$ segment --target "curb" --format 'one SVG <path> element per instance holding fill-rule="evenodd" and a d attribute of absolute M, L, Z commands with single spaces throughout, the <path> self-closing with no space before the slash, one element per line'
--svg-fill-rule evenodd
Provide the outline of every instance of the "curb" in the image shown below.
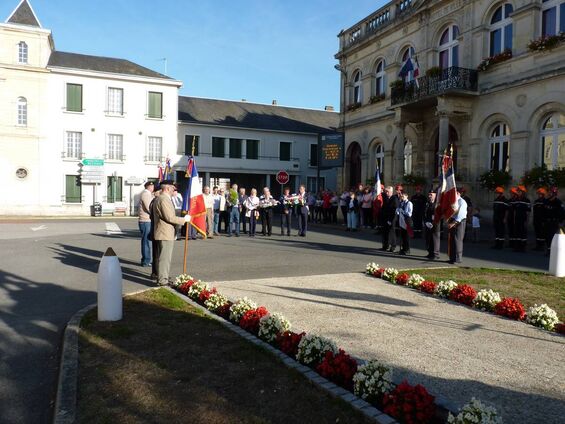
<path fill-rule="evenodd" d="M 275 356 L 286 366 L 297 371 L 302 374 L 315 385 L 335 398 L 340 398 L 351 405 L 355 409 L 359 411 L 372 421 L 379 424 L 399 424 L 393 418 L 387 415 L 359 397 L 319 375 L 310 368 L 306 367 L 277 349 L 237 326 L 226 320 L 214 314 L 205 308 L 170 287 L 166 287 L 166 289 L 193 307 L 199 310 L 208 317 L 220 323 L 226 328 L 244 338 L 255 345 L 264 349 Z"/>

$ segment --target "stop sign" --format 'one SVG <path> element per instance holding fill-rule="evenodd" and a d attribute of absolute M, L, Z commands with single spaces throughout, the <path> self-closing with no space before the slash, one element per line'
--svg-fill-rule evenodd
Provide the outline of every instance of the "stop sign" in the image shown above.
<path fill-rule="evenodd" d="M 279 184 L 283 185 L 288 183 L 290 179 L 290 178 L 289 174 L 285 171 L 279 171 L 276 176 L 276 179 Z"/>

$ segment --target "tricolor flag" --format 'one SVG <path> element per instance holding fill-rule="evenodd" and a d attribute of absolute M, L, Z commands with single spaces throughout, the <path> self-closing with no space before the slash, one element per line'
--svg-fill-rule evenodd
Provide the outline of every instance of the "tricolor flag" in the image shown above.
<path fill-rule="evenodd" d="M 187 172 L 188 180 L 187 188 L 185 192 L 182 209 L 191 216 L 190 225 L 196 229 L 205 239 L 206 237 L 206 209 L 205 202 L 202 190 L 202 185 L 200 181 L 195 163 L 194 157 L 190 156 L 188 160 Z"/>
<path fill-rule="evenodd" d="M 165 163 L 163 179 L 165 180 L 174 179 L 172 174 L 172 170 L 170 158 L 167 158 Z"/>
<path fill-rule="evenodd" d="M 413 68 L 414 66 L 413 72 L 414 80 L 417 88 L 419 88 L 419 84 L 418 79 L 420 74 L 419 65 L 417 57 L 414 58 L 414 63 Z"/>
<path fill-rule="evenodd" d="M 398 76 L 402 78 L 404 78 L 410 74 L 408 73 L 414 70 L 414 65 L 410 57 L 408 57 L 408 58 L 404 63 L 399 72 Z"/>
<path fill-rule="evenodd" d="M 159 164 L 158 167 L 158 181 L 161 182 L 164 180 L 164 177 L 162 164 Z"/>
<path fill-rule="evenodd" d="M 414 232 L 411 226 L 410 225 L 408 219 L 407 221 L 403 212 L 399 212 L 399 224 L 400 228 L 405 229 L 407 232 L 410 238 L 414 238 Z"/>
<path fill-rule="evenodd" d="M 442 166 L 440 180 L 440 185 L 436 200 L 436 207 L 434 215 L 434 220 L 436 224 L 442 219 L 446 220 L 452 217 L 458 208 L 457 197 L 457 193 L 453 163 L 453 150 L 451 149 L 450 155 L 445 150 L 442 160 Z"/>
<path fill-rule="evenodd" d="M 381 183 L 380 175 L 380 171 L 378 167 L 377 167 L 375 175 L 375 197 L 376 197 L 382 194 Z"/>

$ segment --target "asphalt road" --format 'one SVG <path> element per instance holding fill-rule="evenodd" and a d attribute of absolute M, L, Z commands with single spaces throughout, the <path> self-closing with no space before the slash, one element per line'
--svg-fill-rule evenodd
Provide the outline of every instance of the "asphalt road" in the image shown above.
<path fill-rule="evenodd" d="M 0 423 L 46 423 L 51 422 L 59 357 L 59 345 L 66 322 L 79 309 L 96 301 L 96 274 L 100 259 L 107 248 L 112 247 L 120 258 L 124 277 L 124 292 L 131 292 L 153 286 L 148 269 L 138 266 L 140 260 L 137 221 L 133 219 L 101 219 L 0 221 Z M 346 233 L 342 227 L 315 226 L 306 238 L 274 236 L 270 238 L 226 237 L 189 242 L 189 273 L 203 280 L 214 281 L 345 273 L 363 271 L 366 263 L 374 261 L 384 265 L 397 267 L 448 266 L 445 262 L 428 262 L 422 259 L 425 254 L 422 240 L 414 240 L 410 258 L 379 252 L 379 238 L 368 230 L 357 233 Z M 547 269 L 548 259 L 536 252 L 520 254 L 509 251 L 491 251 L 488 242 L 466 245 L 463 265 L 542 270 Z M 183 242 L 179 241 L 175 249 L 172 271 L 179 274 L 182 270 Z M 487 229 L 482 236 L 487 238 Z"/>

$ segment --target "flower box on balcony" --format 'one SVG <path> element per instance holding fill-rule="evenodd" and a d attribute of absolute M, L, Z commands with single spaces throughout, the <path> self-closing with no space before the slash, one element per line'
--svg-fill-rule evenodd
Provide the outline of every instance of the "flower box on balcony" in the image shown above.
<path fill-rule="evenodd" d="M 487 58 L 483 60 L 480 64 L 477 69 L 479 72 L 486 71 L 492 66 L 499 63 L 506 61 L 512 58 L 512 52 L 509 48 L 501 53 Z"/>
<path fill-rule="evenodd" d="M 362 106 L 361 102 L 356 102 L 347 106 L 347 111 L 353 111 L 360 108 Z"/>
<path fill-rule="evenodd" d="M 543 36 L 535 40 L 530 41 L 528 45 L 529 51 L 534 52 L 544 52 L 558 47 L 561 43 L 565 42 L 565 33 L 561 32 L 560 34 L 551 36 Z"/>
<path fill-rule="evenodd" d="M 390 83 L 390 87 L 394 89 L 395 88 L 400 88 L 404 87 L 404 81 L 400 79 L 398 80 L 393 81 Z"/>
<path fill-rule="evenodd" d="M 371 96 L 369 103 L 372 104 L 377 103 L 384 100 L 385 98 L 385 94 L 383 93 L 380 94 Z"/>
<path fill-rule="evenodd" d="M 435 66 L 430 68 L 426 71 L 426 76 L 427 76 L 431 78 L 436 78 L 441 76 L 442 71 L 440 67 L 439 66 Z"/>

